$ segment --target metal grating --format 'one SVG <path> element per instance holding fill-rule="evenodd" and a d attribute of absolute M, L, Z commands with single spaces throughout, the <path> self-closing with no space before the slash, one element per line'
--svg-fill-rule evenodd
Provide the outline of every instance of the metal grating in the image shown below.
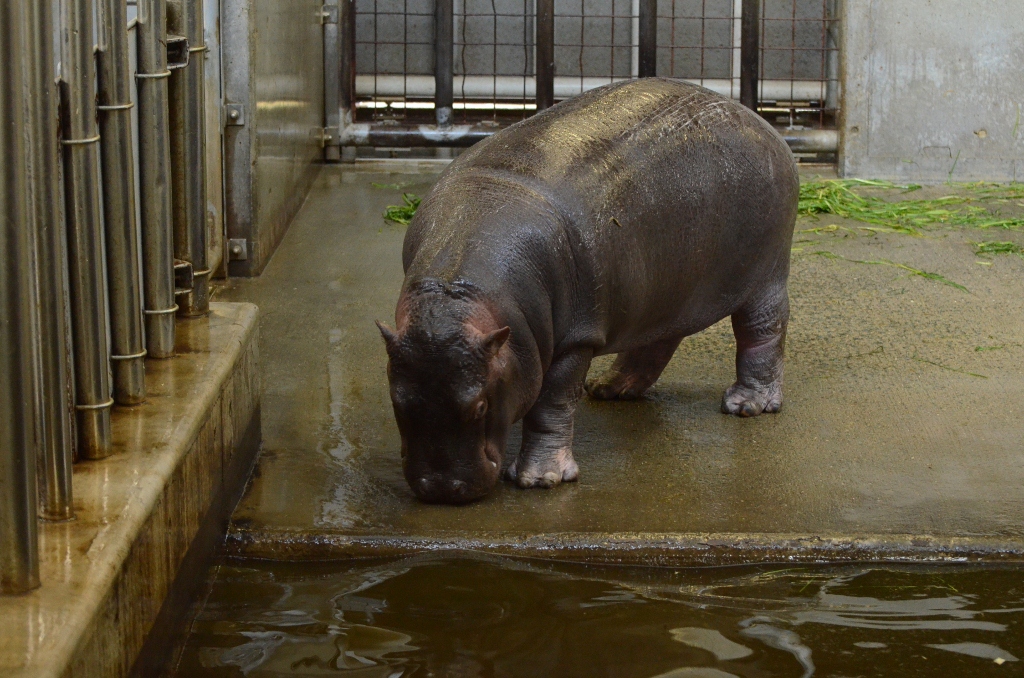
<path fill-rule="evenodd" d="M 453 122 L 503 125 L 531 114 L 536 108 L 537 0 L 455 0 L 453 4 Z M 833 129 L 838 98 L 838 61 L 836 0 L 761 0 L 758 97 L 760 113 L 775 124 L 797 129 Z M 434 115 L 434 38 L 435 4 L 432 0 L 355 0 L 355 122 L 433 123 Z M 554 0 L 553 60 L 554 64 L 554 100 L 562 100 L 591 88 L 638 75 L 641 0 Z M 739 99 L 742 0 L 657 0 L 656 5 L 656 62 L 658 75 L 690 80 Z"/>

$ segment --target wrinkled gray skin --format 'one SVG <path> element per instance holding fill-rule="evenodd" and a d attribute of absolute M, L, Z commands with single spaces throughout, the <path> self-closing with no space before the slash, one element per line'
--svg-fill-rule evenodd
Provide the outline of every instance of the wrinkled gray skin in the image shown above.
<path fill-rule="evenodd" d="M 783 354 L 788 312 L 787 279 L 798 196 L 798 174 L 788 146 L 760 117 L 733 101 L 694 85 L 663 79 L 646 79 L 597 88 L 504 130 L 466 151 L 445 171 L 409 226 L 402 255 L 406 276 L 396 310 L 396 330 L 380 324 L 387 348 L 392 401 L 401 435 L 404 473 L 416 496 L 428 502 L 463 503 L 485 496 L 497 482 L 510 426 L 523 418 L 522 449 L 505 474 L 520 487 L 549 487 L 578 478 L 572 452 L 573 416 L 593 356 L 619 354 L 608 372 L 584 385 L 592 398 L 635 399 L 654 384 L 682 339 L 730 315 L 737 342 L 737 380 L 723 395 L 722 411 L 746 417 L 779 410 L 782 402 Z"/>

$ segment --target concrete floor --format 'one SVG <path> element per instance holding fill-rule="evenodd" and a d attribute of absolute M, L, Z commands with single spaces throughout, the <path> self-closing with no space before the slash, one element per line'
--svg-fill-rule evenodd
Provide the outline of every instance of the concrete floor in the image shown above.
<path fill-rule="evenodd" d="M 719 414 L 721 392 L 734 381 L 733 342 L 728 320 L 686 340 L 647 399 L 628 403 L 583 402 L 578 412 L 575 450 L 581 481 L 551 490 L 520 490 L 505 483 L 487 499 L 466 507 L 427 506 L 415 501 L 400 472 L 398 435 L 388 398 L 384 350 L 373 319 L 392 320 L 401 278 L 400 248 L 405 228 L 382 220 L 383 207 L 400 201 L 400 190 L 372 187 L 372 183 L 394 184 L 423 195 L 434 174 L 387 174 L 327 166 L 262 278 L 232 281 L 216 298 L 253 301 L 262 309 L 264 448 L 256 474 L 234 517 L 231 540 L 240 554 L 276 556 L 328 555 L 354 539 L 381 538 L 378 543 L 407 541 L 482 544 L 548 535 L 595 544 L 622 536 L 644 540 L 703 533 L 742 535 L 763 547 L 788 535 L 905 537 L 903 545 L 995 544 L 996 551 L 1022 553 L 1024 537 L 1024 260 L 1010 255 L 979 261 L 970 241 L 1023 239 L 1020 233 L 935 229 L 923 237 L 870 233 L 843 219 L 801 220 L 797 231 L 836 224 L 832 232 L 797 234 L 794 248 L 784 410 L 747 421 Z M 822 251 L 858 260 L 888 260 L 940 275 L 966 287 L 966 291 L 889 266 L 830 259 Z"/>

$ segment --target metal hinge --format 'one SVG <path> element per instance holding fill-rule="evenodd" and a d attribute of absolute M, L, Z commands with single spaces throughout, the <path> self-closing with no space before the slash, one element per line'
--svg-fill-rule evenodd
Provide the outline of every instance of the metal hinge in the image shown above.
<path fill-rule="evenodd" d="M 321 24 L 335 24 L 339 23 L 339 5 L 323 5 L 320 14 Z"/>
<path fill-rule="evenodd" d="M 224 126 L 245 126 L 245 107 L 241 104 L 224 104 Z"/>
<path fill-rule="evenodd" d="M 243 261 L 248 259 L 247 250 L 247 240 L 243 238 L 228 239 L 228 255 L 229 261 Z"/>

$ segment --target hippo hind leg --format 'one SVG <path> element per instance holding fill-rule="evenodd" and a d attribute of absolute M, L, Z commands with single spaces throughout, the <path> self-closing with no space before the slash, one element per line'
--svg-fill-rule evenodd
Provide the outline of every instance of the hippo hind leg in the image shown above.
<path fill-rule="evenodd" d="M 637 399 L 656 382 L 667 365 L 681 341 L 681 337 L 659 341 L 643 347 L 620 353 L 611 367 L 598 378 L 587 381 L 585 387 L 590 397 L 601 400 L 610 400 L 614 399 L 627 400 Z"/>
<path fill-rule="evenodd" d="M 764 412 L 775 413 L 782 407 L 784 348 L 789 311 L 787 290 L 784 284 L 744 305 L 731 316 L 737 347 L 736 367 L 738 380 L 724 393 L 721 410 L 725 413 L 745 417 L 756 416 Z"/>

